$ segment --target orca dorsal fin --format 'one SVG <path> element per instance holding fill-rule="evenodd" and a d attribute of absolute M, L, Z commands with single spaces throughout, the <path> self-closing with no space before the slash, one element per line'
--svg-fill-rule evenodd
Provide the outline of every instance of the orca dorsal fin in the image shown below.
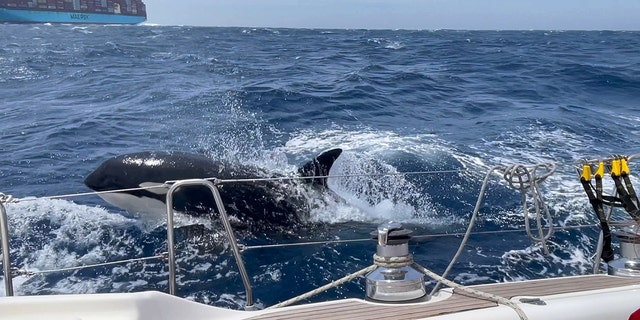
<path fill-rule="evenodd" d="M 299 174 L 304 177 L 314 177 L 318 176 L 325 177 L 329 175 L 329 172 L 335 161 L 341 154 L 343 150 L 340 148 L 335 148 L 323 152 L 308 162 L 298 169 Z M 309 183 L 316 184 L 326 186 L 326 178 L 309 179 Z"/>

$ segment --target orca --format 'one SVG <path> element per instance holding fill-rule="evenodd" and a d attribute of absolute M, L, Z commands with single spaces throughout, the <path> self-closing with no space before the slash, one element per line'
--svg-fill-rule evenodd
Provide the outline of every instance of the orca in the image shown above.
<path fill-rule="evenodd" d="M 85 185 L 93 191 L 119 191 L 99 194 L 105 201 L 128 212 L 140 215 L 166 216 L 166 195 L 169 187 L 162 185 L 168 181 L 203 178 L 232 179 L 252 179 L 274 177 L 266 171 L 255 166 L 233 164 L 222 161 L 217 161 L 203 155 L 177 152 L 141 152 L 116 156 L 104 162 L 84 180 Z M 308 196 L 305 192 L 305 185 L 326 188 L 326 177 L 337 158 L 341 155 L 343 149 L 335 148 L 326 151 L 301 166 L 298 170 L 299 177 L 310 177 L 306 179 L 290 179 L 224 183 L 218 188 L 227 213 L 245 225 L 259 225 L 264 221 L 271 224 L 289 225 L 304 222 L 309 213 Z M 185 186 L 177 189 L 173 198 L 174 210 L 191 215 L 215 214 L 217 208 L 210 190 L 202 186 Z"/>

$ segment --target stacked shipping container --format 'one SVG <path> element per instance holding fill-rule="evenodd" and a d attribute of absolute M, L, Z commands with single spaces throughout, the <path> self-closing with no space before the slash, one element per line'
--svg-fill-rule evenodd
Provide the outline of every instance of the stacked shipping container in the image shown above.
<path fill-rule="evenodd" d="M 142 16 L 146 17 L 146 6 L 142 0 L 0 0 L 0 8 L 13 9 L 38 10 L 49 11 L 58 11 L 84 13 L 120 14 L 125 15 Z"/>

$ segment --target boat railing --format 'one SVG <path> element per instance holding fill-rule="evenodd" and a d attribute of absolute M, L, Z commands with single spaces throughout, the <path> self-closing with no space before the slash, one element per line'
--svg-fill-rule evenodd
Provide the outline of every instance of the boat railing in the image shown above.
<path fill-rule="evenodd" d="M 156 256 L 139 258 L 39 272 L 37 273 L 59 272 L 106 265 L 154 259 L 167 259 L 169 271 L 169 293 L 175 296 L 177 287 L 176 278 L 176 260 L 175 255 L 173 194 L 179 187 L 194 186 L 204 186 L 210 190 L 215 200 L 218 213 L 222 223 L 246 291 L 246 310 L 253 310 L 253 298 L 251 284 L 242 257 L 242 252 L 249 249 L 290 246 L 286 244 L 280 245 L 265 245 L 249 247 L 238 244 L 228 216 L 218 189 L 219 185 L 226 183 L 251 182 L 259 181 L 264 179 L 222 180 L 210 178 L 168 181 L 163 184 L 139 189 L 158 188 L 168 188 L 166 203 L 167 225 L 167 252 Z M 470 225 L 465 233 L 448 234 L 440 236 L 464 236 L 460 248 L 464 247 L 466 241 L 472 233 L 473 225 L 473 218 L 477 213 L 480 205 L 490 176 L 496 172 L 502 174 L 510 186 L 524 194 L 524 190 L 542 181 L 552 174 L 556 165 L 548 164 L 531 166 L 495 167 L 489 170 L 484 180 Z M 8 223 L 5 204 L 20 201 L 0 192 L 0 252 L 4 253 L 2 259 L 6 296 L 14 295 L 12 277 L 20 271 L 28 275 L 34 273 L 12 268 L 9 256 L 9 236 Z M 536 211 L 535 215 L 538 232 L 536 236 L 527 228 L 527 233 L 532 240 L 541 242 L 544 248 L 544 242 L 551 235 L 552 229 L 543 233 L 543 224 L 540 219 L 546 219 L 548 212 Z M 373 265 L 299 297 L 307 297 L 341 284 L 374 269 Z M 451 282 L 446 280 L 447 273 L 459 255 L 458 252 L 442 276 L 427 273 L 426 268 L 417 268 L 422 272 L 437 280 L 437 284 L 431 294 L 435 292 L 441 283 L 451 287 Z M 325 241 L 290 245 L 313 245 L 339 242 L 372 241 L 368 239 L 353 239 L 341 241 Z M 100 194 L 100 191 L 80 194 L 46 197 L 51 199 Z M 594 228 L 593 224 L 574 226 L 564 226 L 557 229 Z M 491 231 L 491 233 L 520 232 L 524 230 L 504 230 L 500 231 Z M 293 303 L 298 297 L 272 307 L 282 306 L 289 303 Z M 534 201 L 541 201 L 541 196 L 533 194 Z M 526 211 L 526 204 L 522 204 L 525 208 L 525 222 L 529 215 Z M 595 160 L 585 160 L 584 163 L 594 164 Z M 440 235 L 427 235 L 423 237 L 437 237 Z M 276 178 L 281 180 L 295 178 Z M 639 156 L 630 156 L 630 160 Z M 547 229 L 554 226 L 547 224 Z M 114 190 L 109 192 L 117 192 L 121 190 Z M 543 171 L 537 175 L 538 170 Z M 417 238 L 422 236 L 413 236 Z"/>
<path fill-rule="evenodd" d="M 170 187 L 166 197 L 167 213 L 167 234 L 169 266 L 169 290 L 170 294 L 175 295 L 176 289 L 176 270 L 175 251 L 173 230 L 174 224 L 173 194 L 177 188 L 188 186 L 203 186 L 208 188 L 211 192 L 214 198 L 220 218 L 222 222 L 229 242 L 246 291 L 246 304 L 245 308 L 249 310 L 253 308 L 253 304 L 252 289 L 241 254 L 239 247 L 229 220 L 228 216 L 218 189 L 214 182 L 204 179 L 190 179 L 186 180 L 181 180 L 174 183 Z"/>
<path fill-rule="evenodd" d="M 10 197 L 0 193 L 0 249 L 3 253 L 3 270 L 5 281 L 5 291 L 7 296 L 13 296 L 13 288 L 9 250 L 9 245 L 8 222 L 7 217 L 6 210 L 4 206 L 5 201 L 9 201 Z"/>
<path fill-rule="evenodd" d="M 252 289 L 241 254 L 241 250 L 233 231 L 220 194 L 217 185 L 222 183 L 247 182 L 236 180 L 219 180 L 211 178 L 208 179 L 191 179 L 165 182 L 162 186 L 154 186 L 148 188 L 169 187 L 166 198 L 168 262 L 169 268 L 169 294 L 176 295 L 176 263 L 175 256 L 173 195 L 177 188 L 191 186 L 203 186 L 208 188 L 213 195 L 220 218 L 222 222 L 246 291 L 246 302 L 245 309 L 253 311 L 253 304 Z M 438 285 L 443 284 L 464 291 L 473 296 L 478 296 L 513 308 L 519 315 L 521 319 L 528 319 L 519 307 L 507 299 L 498 296 L 462 286 L 445 278 L 447 272 L 441 276 L 415 263 L 411 255 L 405 256 L 392 257 L 379 256 L 375 254 L 373 264 L 361 270 L 306 293 L 269 307 L 269 309 L 277 308 L 293 304 L 353 280 L 358 277 L 373 273 L 376 269 L 401 268 L 410 267 L 427 276 L 437 281 Z M 4 253 L 5 276 L 7 289 L 7 296 L 13 295 L 11 278 L 12 274 L 7 249 Z M 488 172 L 477 203 L 481 203 L 488 178 L 496 170 L 506 170 L 506 168 L 500 168 L 496 167 Z M 8 233 L 5 214 L 3 219 L 5 228 L 2 230 L 3 248 L 9 248 L 8 241 Z M 472 228 L 470 226 L 460 247 L 464 247 Z M 433 293 L 426 295 L 426 289 L 423 289 L 427 300 Z M 3 213 L 4 205 L 0 203 Z M 88 265 L 83 267 L 92 267 L 96 265 Z M 542 180 L 549 175 L 545 174 Z M 250 179 L 253 181 L 262 179 Z M 475 213 L 479 212 L 477 207 Z M 455 263 L 455 258 L 451 263 Z"/>
<path fill-rule="evenodd" d="M 217 205 L 217 209 L 230 245 L 246 291 L 246 309 L 251 310 L 253 306 L 252 288 L 249 279 L 241 254 L 237 239 L 236 239 L 220 194 L 215 183 L 215 179 L 185 179 L 187 180 L 169 181 L 162 185 L 164 187 L 170 186 L 166 198 L 167 210 L 167 242 L 168 252 L 156 256 L 125 260 L 54 270 L 48 272 L 59 272 L 137 261 L 141 261 L 159 258 L 167 258 L 169 271 L 169 293 L 175 296 L 177 287 L 176 282 L 176 267 L 174 235 L 174 223 L 173 194 L 177 188 L 189 186 L 203 186 L 208 188 L 211 192 Z M 6 212 L 5 203 L 18 202 L 11 197 L 0 193 L 0 250 L 3 254 L 2 261 L 6 296 L 13 296 L 13 275 L 21 273 L 28 275 L 33 274 L 33 272 L 16 270 L 11 267 L 10 255 L 8 221 Z"/>

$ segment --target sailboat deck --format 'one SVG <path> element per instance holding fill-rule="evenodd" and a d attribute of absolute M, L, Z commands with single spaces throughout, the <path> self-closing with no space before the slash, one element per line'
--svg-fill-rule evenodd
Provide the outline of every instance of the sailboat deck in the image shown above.
<path fill-rule="evenodd" d="M 382 319 L 422 319 L 450 313 L 493 307 L 498 306 L 495 302 L 473 297 L 454 289 L 454 294 L 446 300 L 413 304 L 377 304 L 354 300 L 346 300 L 335 303 L 309 305 L 283 311 L 278 311 L 250 318 L 252 320 L 297 319 L 311 319 L 315 320 L 328 319 L 337 320 Z M 532 281 L 494 284 L 477 286 L 472 288 L 509 299 L 517 296 L 537 297 L 586 291 L 614 288 L 632 285 L 640 285 L 640 278 L 626 278 L 603 275 L 593 275 L 577 277 L 546 279 Z"/>

